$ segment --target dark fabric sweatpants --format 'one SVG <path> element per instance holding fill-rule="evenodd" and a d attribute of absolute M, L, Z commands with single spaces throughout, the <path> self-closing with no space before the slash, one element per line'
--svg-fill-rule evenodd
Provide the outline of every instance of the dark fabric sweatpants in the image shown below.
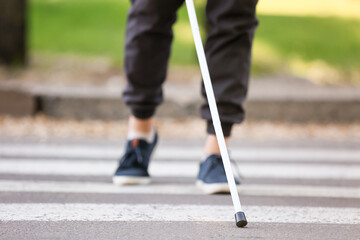
<path fill-rule="evenodd" d="M 252 43 L 254 32 L 258 22 L 255 15 L 256 0 L 208 0 L 206 8 L 206 17 L 210 28 L 205 46 L 205 51 L 216 99 L 225 136 L 229 136 L 233 123 L 241 123 L 244 119 L 244 111 L 242 104 L 246 97 L 248 86 Z M 125 50 L 125 71 L 128 82 L 122 96 L 134 116 L 141 119 L 146 119 L 153 116 L 157 107 L 163 100 L 162 85 L 165 81 L 171 44 L 173 37 L 172 26 L 176 19 L 176 11 L 183 4 L 184 0 L 132 0 L 132 5 L 128 15 Z M 206 98 L 204 98 L 204 103 L 201 109 L 201 115 L 207 122 L 207 130 L 208 134 L 214 134 L 210 113 Z M 204 86 L 201 93 L 205 97 Z"/>

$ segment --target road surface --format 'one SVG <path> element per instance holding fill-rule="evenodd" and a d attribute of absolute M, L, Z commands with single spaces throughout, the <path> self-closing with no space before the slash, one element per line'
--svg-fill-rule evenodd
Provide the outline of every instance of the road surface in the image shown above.
<path fill-rule="evenodd" d="M 122 152 L 121 144 L 104 140 L 85 141 L 58 140 L 43 142 L 24 140 L 0 139 L 0 239 L 260 239 L 360 239 L 360 150 L 357 143 L 315 142 L 304 141 L 248 143 L 233 143 L 230 150 L 232 158 L 236 160 L 244 178 L 240 190 L 240 197 L 249 222 L 248 226 L 243 229 L 235 228 L 233 204 L 229 195 L 204 195 L 194 184 L 202 152 L 200 142 L 187 140 L 169 141 L 163 139 L 150 166 L 150 172 L 153 177 L 152 182 L 149 186 L 137 186 L 119 187 L 111 185 L 111 176 L 116 167 L 118 158 Z"/>

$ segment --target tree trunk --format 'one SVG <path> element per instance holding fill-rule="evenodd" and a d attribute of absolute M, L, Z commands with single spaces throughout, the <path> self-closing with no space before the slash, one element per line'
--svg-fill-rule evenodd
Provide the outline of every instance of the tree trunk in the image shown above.
<path fill-rule="evenodd" d="M 26 0 L 0 0 L 0 64 L 8 66 L 24 66 L 26 63 L 27 54 L 26 39 Z"/>

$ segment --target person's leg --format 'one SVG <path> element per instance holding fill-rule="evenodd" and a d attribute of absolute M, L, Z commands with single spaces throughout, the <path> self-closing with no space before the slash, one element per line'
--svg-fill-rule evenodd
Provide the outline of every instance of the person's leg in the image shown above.
<path fill-rule="evenodd" d="M 153 118 L 145 119 L 138 119 L 133 116 L 132 115 L 129 119 L 129 125 L 128 123 L 129 128 L 134 130 L 138 132 L 145 133 L 150 132 L 152 128 L 151 128 L 153 124 Z"/>
<path fill-rule="evenodd" d="M 176 19 L 176 11 L 181 5 L 184 0 L 172 0 L 168 1 L 160 0 L 132 0 L 132 5 L 128 15 L 128 20 L 126 33 L 125 54 L 125 62 L 124 67 L 127 79 L 127 84 L 124 90 L 123 95 L 124 102 L 130 107 L 132 115 L 137 119 L 149 119 L 154 115 L 156 107 L 163 101 L 162 90 L 162 85 L 165 80 L 170 52 L 170 47 L 173 36 L 172 30 L 172 26 Z"/>
<path fill-rule="evenodd" d="M 184 0 L 132 0 L 132 5 L 128 15 L 125 50 L 125 65 L 124 67 L 127 79 L 127 84 L 124 90 L 123 95 L 124 102 L 130 107 L 132 116 L 129 119 L 129 128 L 128 141 L 126 147 L 125 152 L 113 177 L 113 182 L 118 185 L 131 184 L 146 184 L 150 182 L 148 171 L 148 167 L 151 155 L 157 143 L 157 135 L 153 127 L 153 116 L 157 106 L 163 101 L 162 92 L 162 85 L 165 79 L 170 51 L 170 47 L 173 35 L 171 28 L 176 19 L 176 11 L 181 5 Z"/>
<path fill-rule="evenodd" d="M 128 140 L 138 139 L 142 139 L 147 141 L 149 143 L 153 142 L 155 131 L 153 125 L 153 118 L 144 119 L 140 119 L 133 116 L 129 116 L 128 127 Z"/>
<path fill-rule="evenodd" d="M 210 30 L 205 47 L 205 51 L 218 109 L 226 142 L 228 141 L 234 123 L 241 123 L 244 118 L 244 112 L 242 104 L 245 99 L 247 91 L 250 68 L 251 49 L 254 32 L 257 25 L 257 20 L 255 16 L 255 9 L 257 0 L 208 0 L 206 10 L 207 18 Z M 206 156 L 205 160 L 200 164 L 200 168 L 198 176 L 198 186 L 205 192 L 210 194 L 224 192 L 229 192 L 226 176 L 212 122 L 209 107 L 206 101 L 201 108 L 202 117 L 207 121 L 207 131 L 208 135 L 205 145 L 204 152 Z M 202 96 L 206 96 L 205 90 L 203 85 L 202 90 Z"/>
<path fill-rule="evenodd" d="M 255 8 L 258 0 L 208 0 L 206 11 L 209 28 L 209 34 L 205 46 L 205 50 L 212 82 L 225 137 L 229 137 L 231 132 L 232 125 L 235 123 L 241 123 L 244 119 L 244 111 L 242 104 L 246 97 L 248 86 L 250 68 L 252 43 L 254 32 L 258 22 L 255 15 Z M 207 120 L 207 133 L 214 136 L 215 132 L 212 123 L 208 104 L 206 102 L 201 109 L 201 114 L 203 118 Z M 202 91 L 203 96 L 205 97 L 205 91 L 203 86 Z"/>
<path fill-rule="evenodd" d="M 216 134 L 208 134 L 208 135 L 205 142 L 204 153 L 207 156 L 214 154 L 220 155 L 220 150 L 218 144 L 217 139 L 215 135 Z M 228 138 L 226 137 L 225 136 L 225 140 L 226 144 L 228 142 Z"/>

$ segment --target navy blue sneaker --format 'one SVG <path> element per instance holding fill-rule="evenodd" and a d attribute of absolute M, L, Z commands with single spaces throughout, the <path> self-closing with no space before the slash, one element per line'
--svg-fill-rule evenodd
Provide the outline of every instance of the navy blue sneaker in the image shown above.
<path fill-rule="evenodd" d="M 120 160 L 119 165 L 113 177 L 113 183 L 116 185 L 144 184 L 150 183 L 150 177 L 148 172 L 148 168 L 150 160 L 151 155 L 157 143 L 158 137 L 157 133 L 155 132 L 154 140 L 151 144 L 146 141 L 141 139 L 136 139 L 128 141 L 126 146 L 126 150 L 123 156 Z"/>
<path fill-rule="evenodd" d="M 211 154 L 213 155 L 208 156 L 205 161 L 200 164 L 200 168 L 199 173 L 197 177 L 197 186 L 201 189 L 207 194 L 226 193 L 230 193 L 230 191 L 227 180 L 224 167 L 223 165 L 221 156 L 216 154 Z M 240 184 L 239 181 L 235 179 L 235 183 L 238 185 Z"/>

